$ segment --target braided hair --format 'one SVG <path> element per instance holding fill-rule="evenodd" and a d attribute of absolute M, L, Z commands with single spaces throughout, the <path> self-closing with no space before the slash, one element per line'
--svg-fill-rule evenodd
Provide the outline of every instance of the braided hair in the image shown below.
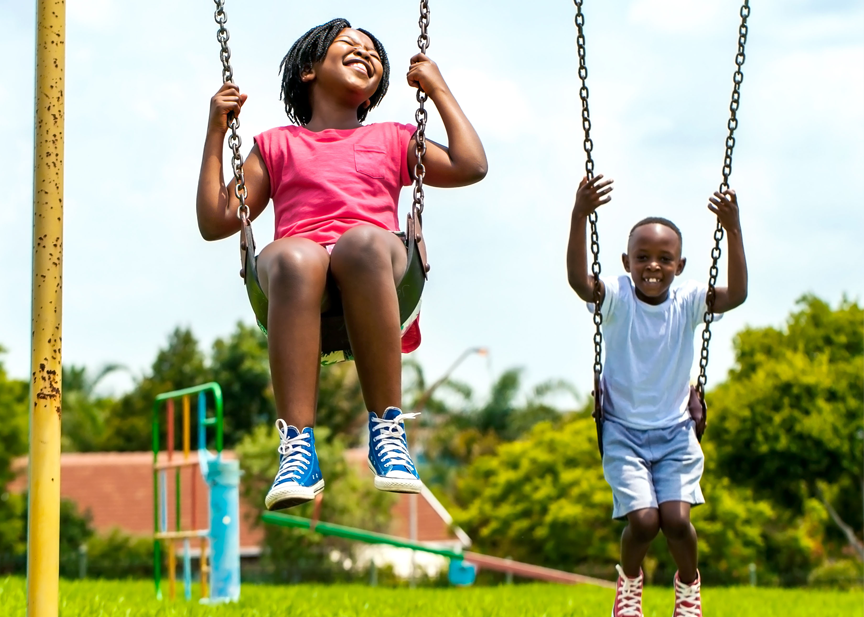
<path fill-rule="evenodd" d="M 661 217 L 647 217 L 635 224 L 630 231 L 629 237 L 631 237 L 638 228 L 646 225 L 657 224 L 664 226 L 672 230 L 676 234 L 683 247 L 683 238 L 682 233 L 675 223 L 674 223 L 668 219 Z"/>
<path fill-rule="evenodd" d="M 303 72 L 309 70 L 314 63 L 323 61 L 330 46 L 343 29 L 351 28 L 351 24 L 345 19 L 339 18 L 311 29 L 295 42 L 280 64 L 280 70 L 282 77 L 280 100 L 284 101 L 286 113 L 292 122 L 299 125 L 307 125 L 313 116 L 309 98 L 309 85 L 301 80 Z M 377 106 L 386 93 L 389 85 L 390 66 L 386 52 L 379 40 L 366 30 L 357 29 L 370 38 L 381 60 L 383 73 L 377 89 L 370 99 L 370 105 L 366 107 L 360 106 L 357 111 L 358 120 L 362 122 L 366 117 L 368 111 Z"/>

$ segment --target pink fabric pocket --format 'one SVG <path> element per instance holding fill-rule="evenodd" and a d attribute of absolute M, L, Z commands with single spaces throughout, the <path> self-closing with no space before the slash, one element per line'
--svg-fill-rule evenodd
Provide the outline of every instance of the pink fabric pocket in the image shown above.
<path fill-rule="evenodd" d="M 375 179 L 383 179 L 385 176 L 386 153 L 383 149 L 372 146 L 360 145 L 354 145 L 355 168 L 357 172 Z"/>

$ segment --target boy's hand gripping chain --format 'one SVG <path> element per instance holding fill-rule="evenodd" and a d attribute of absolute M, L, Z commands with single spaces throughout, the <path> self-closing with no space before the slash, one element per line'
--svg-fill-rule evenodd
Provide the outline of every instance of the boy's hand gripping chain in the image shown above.
<path fill-rule="evenodd" d="M 721 242 L 724 236 L 724 230 L 718 216 L 714 233 L 715 244 L 711 252 L 712 262 L 709 272 L 708 292 L 706 298 L 707 307 L 703 319 L 705 325 L 702 335 L 702 343 L 699 362 L 700 372 L 697 381 L 696 390 L 698 394 L 702 413 L 701 418 L 695 417 L 697 437 L 700 441 L 706 427 L 707 411 L 704 400 L 711 335 L 710 326 L 714 319 L 713 309 L 716 296 L 715 288 L 718 274 L 718 263 L 721 256 Z M 732 158 L 736 140 L 734 134 L 738 124 L 737 117 L 740 101 L 740 89 L 743 78 L 742 69 L 746 58 L 745 49 L 748 32 L 747 20 L 750 14 L 749 0 L 745 0 L 740 10 L 741 21 L 738 34 L 738 48 L 735 60 L 736 69 L 733 75 L 733 89 L 730 106 L 730 116 L 727 126 L 729 132 L 726 140 L 724 162 L 722 171 L 723 179 L 718 190 L 722 192 L 729 189 L 729 180 L 732 170 Z"/>
<path fill-rule="evenodd" d="M 598 446 L 602 457 L 603 453 L 602 436 L 603 413 L 602 406 L 602 340 L 601 286 L 600 279 L 601 267 L 599 259 L 599 236 L 597 228 L 598 215 L 596 209 L 588 215 L 590 227 L 590 246 L 593 259 L 591 267 L 591 272 L 594 279 L 593 288 L 594 311 L 593 318 L 595 329 L 593 340 L 595 353 L 593 366 L 594 376 L 594 408 L 593 415 L 597 429 Z M 586 49 L 584 31 L 584 15 L 582 11 L 583 0 L 573 0 L 576 7 L 577 44 L 579 64 L 578 74 L 581 82 L 580 90 L 582 125 L 584 133 L 583 148 L 586 154 L 585 170 L 587 181 L 594 178 L 594 164 L 592 156 L 593 142 L 590 136 L 591 123 L 588 102 L 589 94 L 587 83 Z"/>
<path fill-rule="evenodd" d="M 255 245 L 249 217 L 250 211 L 246 204 L 247 192 L 243 167 L 243 162 L 240 152 L 242 141 L 238 133 L 240 124 L 239 119 L 232 114 L 228 115 L 228 125 L 230 132 L 228 139 L 228 144 L 232 152 L 231 163 L 234 175 L 235 183 L 234 192 L 240 204 L 238 208 L 237 215 L 241 222 L 241 268 L 240 275 L 245 278 L 246 251 L 250 250 L 255 251 Z M 231 54 L 228 42 L 230 35 L 225 25 L 227 21 L 227 15 L 224 8 L 224 0 L 214 0 L 216 7 L 214 18 L 219 27 L 217 31 L 217 39 L 220 44 L 220 57 L 222 64 L 222 73 L 223 83 L 233 83 L 233 70 L 230 63 Z"/>

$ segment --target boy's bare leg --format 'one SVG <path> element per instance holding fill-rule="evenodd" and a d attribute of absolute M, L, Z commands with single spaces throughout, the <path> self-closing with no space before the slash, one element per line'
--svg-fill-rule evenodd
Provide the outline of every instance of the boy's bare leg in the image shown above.
<path fill-rule="evenodd" d="M 381 416 L 388 406 L 401 406 L 401 340 L 399 310 L 396 285 L 403 275 L 408 259 L 403 241 L 392 233 L 383 229 L 368 225 L 352 228 L 341 237 L 332 251 L 330 268 L 341 293 L 346 323 L 367 409 Z"/>
<path fill-rule="evenodd" d="M 258 259 L 259 280 L 269 303 L 268 316 L 268 345 L 271 371 L 277 414 L 288 424 L 301 429 L 314 426 L 320 361 L 320 337 L 321 303 L 326 284 L 330 256 L 322 246 L 306 238 L 283 238 L 272 243 L 263 249 Z"/>
<path fill-rule="evenodd" d="M 697 579 L 698 570 L 697 534 L 690 520 L 691 505 L 685 502 L 673 501 L 660 504 L 660 525 L 666 539 L 671 554 L 678 568 L 679 579 L 682 583 L 691 584 Z"/>
<path fill-rule="evenodd" d="M 632 512 L 627 515 L 628 524 L 622 535 L 621 544 L 621 566 L 627 578 L 636 578 L 640 575 L 642 563 L 652 542 L 659 532 L 660 526 L 660 517 L 657 508 L 646 508 Z"/>

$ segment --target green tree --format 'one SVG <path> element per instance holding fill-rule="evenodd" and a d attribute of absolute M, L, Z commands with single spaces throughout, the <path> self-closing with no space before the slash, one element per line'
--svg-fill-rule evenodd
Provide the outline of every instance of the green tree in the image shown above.
<path fill-rule="evenodd" d="M 105 422 L 106 433 L 103 448 L 114 451 L 135 451 L 150 450 L 152 443 L 152 415 L 153 403 L 157 395 L 164 392 L 192 386 L 209 381 L 210 374 L 206 366 L 204 356 L 199 347 L 197 340 L 189 328 L 177 328 L 169 336 L 167 346 L 159 351 L 150 372 L 137 382 L 133 390 L 119 399 L 113 406 Z"/>
<path fill-rule="evenodd" d="M 223 394 L 225 447 L 232 447 L 237 443 L 257 425 L 262 424 L 272 425 L 276 418 L 275 405 L 270 376 L 267 340 L 259 328 L 238 322 L 233 333 L 227 337 L 218 339 L 213 344 L 209 371 L 211 380 L 220 384 Z"/>
<path fill-rule="evenodd" d="M 619 540 L 624 524 L 610 520 L 613 497 L 604 477 L 596 442 L 593 418 L 586 411 L 576 413 L 556 424 L 545 422 L 536 425 L 524 440 L 501 444 L 494 454 L 480 457 L 460 472 L 457 498 L 462 507 L 455 516 L 456 520 L 472 537 L 481 551 L 560 569 L 589 571 L 611 577 L 619 555 Z M 708 503 L 694 510 L 693 518 L 700 538 L 700 558 L 703 569 L 710 572 L 712 580 L 727 583 L 746 581 L 750 563 L 766 563 L 772 526 L 777 522 L 771 504 L 754 499 L 751 489 L 733 486 L 728 479 L 716 476 L 711 466 L 702 481 Z M 668 582 L 676 569 L 661 535 L 644 566 L 649 579 L 656 569 L 659 575 L 654 582 Z M 788 550 L 787 556 L 800 558 L 800 551 Z"/>
<path fill-rule="evenodd" d="M 116 400 L 98 395 L 96 388 L 103 379 L 112 373 L 126 368 L 118 364 L 107 364 L 92 375 L 85 367 L 72 365 L 63 368 L 63 409 L 61 447 L 64 452 L 87 452 L 100 450 L 105 433 L 105 424 L 111 409 Z"/>
<path fill-rule="evenodd" d="M 537 386 L 529 393 L 524 401 L 519 401 L 523 387 L 522 369 L 514 368 L 506 371 L 493 383 L 489 395 L 483 403 L 478 405 L 473 403 L 470 389 L 461 389 L 467 403 L 461 408 L 445 408 L 439 411 L 434 432 L 425 448 L 429 459 L 442 461 L 450 465 L 465 465 L 480 456 L 492 453 L 500 443 L 512 441 L 523 436 L 535 425 L 541 422 L 558 420 L 562 414 L 547 402 L 550 395 L 564 392 L 576 396 L 572 385 L 560 380 L 547 381 Z"/>
<path fill-rule="evenodd" d="M 21 517 L 24 507 L 24 498 L 6 491 L 6 487 L 13 478 L 12 463 L 14 458 L 27 453 L 29 418 L 28 410 L 29 390 L 29 382 L 9 378 L 3 362 L 0 361 L 0 434 L 0 489 L 0 556 L 14 556 L 24 551 L 23 532 Z M 0 357 L 6 350 L 0 345 Z"/>
<path fill-rule="evenodd" d="M 324 492 L 320 513 L 320 520 L 381 532 L 387 530 L 395 496 L 374 489 L 371 476 L 361 479 L 356 470 L 350 467 L 344 456 L 345 443 L 341 435 L 336 435 L 322 427 L 316 431 L 316 449 L 327 486 Z M 343 565 L 332 560 L 334 551 L 349 559 L 352 554 L 352 543 L 341 539 L 321 536 L 304 530 L 287 529 L 270 525 L 265 527 L 265 551 L 262 561 L 272 578 L 278 581 L 298 581 L 302 578 L 326 581 L 338 580 L 346 575 Z M 265 496 L 278 469 L 277 439 L 271 426 L 257 426 L 236 448 L 244 474 L 242 489 L 247 503 L 258 504 L 260 508 L 254 515 L 259 525 Z M 290 510 L 292 515 L 312 517 L 314 505 L 310 503 Z"/>
<path fill-rule="evenodd" d="M 543 422 L 536 425 L 523 440 L 501 444 L 494 453 L 478 457 L 461 471 L 457 486 L 457 501 L 463 507 L 455 513 L 455 520 L 474 539 L 479 550 L 499 556 L 571 571 L 588 563 L 615 563 L 617 558 L 618 529 L 609 521 L 611 497 L 604 479 L 595 440 L 592 420 L 583 413 L 562 423 Z"/>
<path fill-rule="evenodd" d="M 858 304 L 844 299 L 835 310 L 814 296 L 805 296 L 798 301 L 798 309 L 790 315 L 785 328 L 748 328 L 737 335 L 734 342 L 736 362 L 726 381 L 709 393 L 710 427 L 707 438 L 716 443 L 718 471 L 737 485 L 749 487 L 770 498 L 793 517 L 806 516 L 811 498 L 831 498 L 839 519 L 860 532 L 864 525 L 861 508 L 864 479 L 861 462 L 864 457 L 864 419 L 861 412 L 864 394 L 864 313 Z M 838 528 L 831 532 L 838 540 L 843 537 Z"/>
<path fill-rule="evenodd" d="M 361 443 L 368 420 L 367 412 L 354 362 L 346 362 L 320 368 L 319 389 L 316 417 L 316 426 L 325 427 L 335 435 L 339 435 L 346 447 L 352 447 Z"/>

